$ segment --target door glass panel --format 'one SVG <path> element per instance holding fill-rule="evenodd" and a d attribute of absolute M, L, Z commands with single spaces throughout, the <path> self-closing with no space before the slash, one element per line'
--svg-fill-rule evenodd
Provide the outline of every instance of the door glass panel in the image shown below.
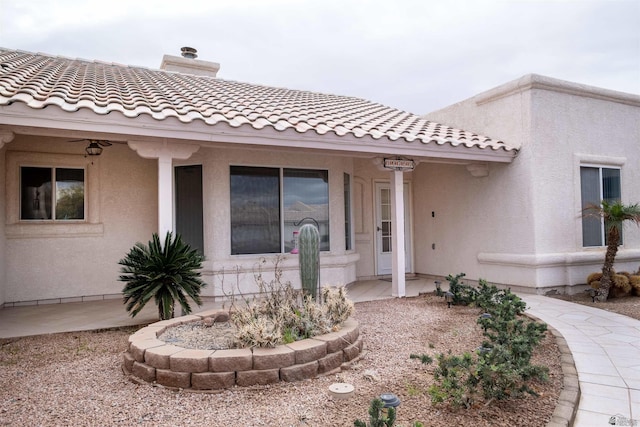
<path fill-rule="evenodd" d="M 390 189 L 383 188 L 385 189 L 381 189 L 381 222 L 382 244 L 382 253 L 388 253 L 392 252 L 392 234 L 391 211 L 391 204 Z"/>

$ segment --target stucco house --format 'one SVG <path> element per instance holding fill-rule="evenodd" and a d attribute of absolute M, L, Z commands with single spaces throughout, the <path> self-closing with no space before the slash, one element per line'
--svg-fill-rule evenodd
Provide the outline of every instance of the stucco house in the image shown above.
<path fill-rule="evenodd" d="M 303 222 L 317 222 L 321 233 L 321 282 L 334 285 L 391 275 L 393 296 L 405 295 L 405 273 L 434 276 L 465 272 L 470 279 L 482 278 L 535 292 L 569 289 L 584 282 L 586 273 L 597 270 L 603 258 L 602 224 L 583 222 L 579 213 L 584 202 L 619 196 L 625 201 L 640 201 L 640 97 L 531 75 L 423 117 L 361 99 L 249 84 L 216 78 L 219 64 L 200 60 L 187 48 L 183 57 L 164 55 L 160 70 L 0 49 L 0 306 L 66 302 L 119 297 L 118 262 L 136 242 L 147 242 L 153 232 L 175 231 L 204 253 L 205 297 L 223 297 L 228 292 L 255 292 L 255 271 L 265 258 L 265 272 L 278 256 L 286 280 L 299 284 L 293 234 Z M 619 268 L 636 269 L 640 264 L 640 230 L 627 229 L 618 258 Z"/>

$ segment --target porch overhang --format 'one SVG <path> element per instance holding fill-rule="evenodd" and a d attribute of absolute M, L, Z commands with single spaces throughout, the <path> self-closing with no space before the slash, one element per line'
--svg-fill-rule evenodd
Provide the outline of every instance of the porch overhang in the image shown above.
<path fill-rule="evenodd" d="M 35 110 L 22 102 L 0 106 L 0 129 L 18 134 L 72 138 L 96 138 L 120 141 L 144 141 L 153 142 L 196 143 L 203 147 L 221 147 L 225 146 L 287 150 L 321 151 L 327 154 L 367 158 L 382 156 L 397 156 L 411 158 L 418 162 L 443 162 L 450 163 L 486 162 L 509 163 L 516 157 L 518 150 L 453 142 L 435 137 L 427 142 L 416 139 L 409 141 L 403 138 L 392 140 L 385 136 L 377 138 L 367 135 L 357 137 L 352 134 L 339 135 L 333 132 L 322 134 L 312 131 L 301 133 L 291 128 L 280 130 L 270 127 L 256 129 L 248 124 L 237 127 L 222 122 L 212 126 L 200 121 L 184 123 L 172 118 L 159 121 L 147 115 L 129 118 L 118 112 L 113 112 L 108 115 L 99 115 L 88 109 L 68 112 L 56 107 Z"/>

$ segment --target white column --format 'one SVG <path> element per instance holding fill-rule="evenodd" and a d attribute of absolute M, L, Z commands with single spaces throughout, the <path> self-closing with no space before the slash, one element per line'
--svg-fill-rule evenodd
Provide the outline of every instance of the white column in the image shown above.
<path fill-rule="evenodd" d="M 392 296 L 397 297 L 406 297 L 405 282 L 405 238 L 404 231 L 405 227 L 404 202 L 404 193 L 403 172 L 400 170 L 394 170 L 391 173 L 392 221 Z"/>
<path fill-rule="evenodd" d="M 158 233 L 162 242 L 167 231 L 173 231 L 174 225 L 173 169 L 172 164 L 173 159 L 187 159 L 199 149 L 199 145 L 174 143 L 165 141 L 160 142 L 142 141 L 128 141 L 129 147 L 136 151 L 141 157 L 151 159 L 158 159 Z"/>
<path fill-rule="evenodd" d="M 173 230 L 173 219 L 174 213 L 172 183 L 172 158 L 168 155 L 163 153 L 158 158 L 158 231 L 161 241 L 164 241 L 166 233 Z"/>

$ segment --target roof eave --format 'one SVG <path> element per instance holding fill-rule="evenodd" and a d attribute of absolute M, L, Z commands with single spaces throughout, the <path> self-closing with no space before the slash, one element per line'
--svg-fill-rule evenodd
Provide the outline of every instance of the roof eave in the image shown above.
<path fill-rule="evenodd" d="M 114 139 L 127 140 L 151 140 L 155 139 L 197 142 L 204 146 L 220 143 L 254 146 L 269 146 L 283 148 L 306 149 L 334 152 L 351 153 L 355 155 L 389 155 L 411 157 L 424 159 L 428 158 L 509 163 L 515 158 L 518 150 L 502 148 L 468 146 L 455 141 L 423 141 L 416 139 L 410 142 L 403 138 L 392 140 L 386 137 L 374 138 L 368 135 L 357 137 L 351 134 L 341 135 L 330 132 L 321 135 L 312 130 L 302 133 L 291 128 L 282 130 L 278 130 L 272 127 L 257 129 L 248 124 L 237 127 L 233 127 L 226 123 L 219 123 L 214 126 L 198 121 L 183 123 L 174 117 L 159 121 L 147 115 L 130 118 L 116 112 L 105 115 L 98 115 L 89 109 L 67 112 L 57 108 L 35 110 L 23 103 L 14 103 L 8 106 L 0 106 L 0 125 L 17 127 L 16 133 L 72 135 L 76 137 L 78 133 L 109 135 Z"/>

